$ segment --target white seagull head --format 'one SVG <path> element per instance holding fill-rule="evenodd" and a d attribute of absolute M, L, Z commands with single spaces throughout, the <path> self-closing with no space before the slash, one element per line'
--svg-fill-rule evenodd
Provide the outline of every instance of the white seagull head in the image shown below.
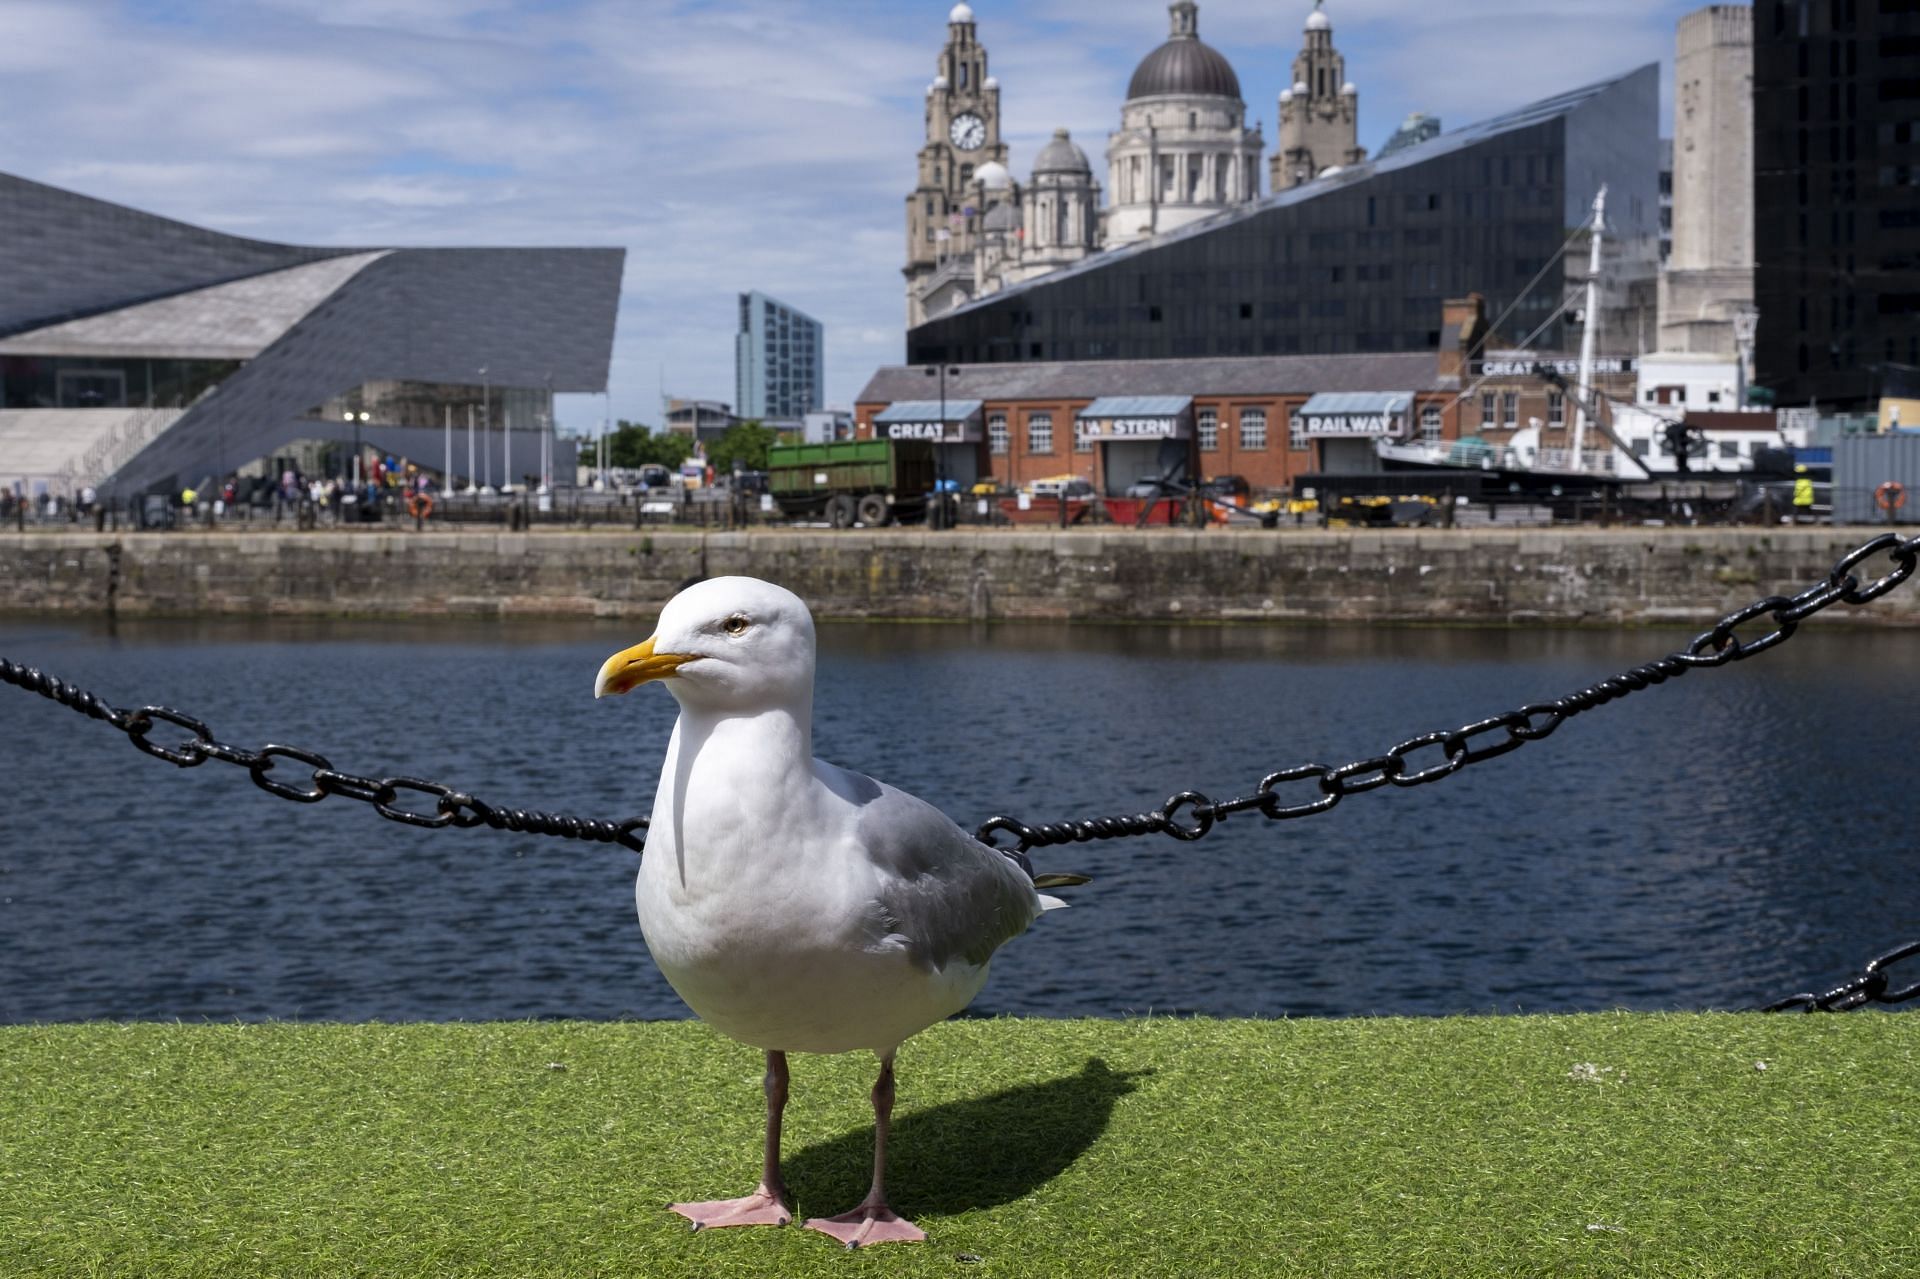
<path fill-rule="evenodd" d="M 722 577 L 695 583 L 672 598 L 661 612 L 654 635 L 642 643 L 611 656 L 601 667 L 595 682 L 595 697 L 624 693 L 646 682 L 662 681 L 681 704 L 724 711 L 744 712 L 810 705 L 815 665 L 815 632 L 810 612 L 799 597 L 779 586 L 750 577 Z"/>

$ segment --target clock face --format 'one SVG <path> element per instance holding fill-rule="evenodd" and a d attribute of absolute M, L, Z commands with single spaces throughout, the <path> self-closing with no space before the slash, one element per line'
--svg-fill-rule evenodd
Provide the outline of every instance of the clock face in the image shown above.
<path fill-rule="evenodd" d="M 966 151 L 973 151 L 983 146 L 986 140 L 986 123 L 977 115 L 970 113 L 964 113 L 954 118 L 950 126 L 950 139 L 955 146 Z"/>

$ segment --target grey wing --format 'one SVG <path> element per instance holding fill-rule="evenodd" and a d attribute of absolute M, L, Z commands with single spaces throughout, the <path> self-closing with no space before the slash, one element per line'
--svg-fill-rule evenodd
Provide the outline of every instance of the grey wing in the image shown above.
<path fill-rule="evenodd" d="M 857 831 L 862 846 L 880 874 L 876 900 L 880 924 L 889 935 L 902 939 L 913 962 L 935 972 L 957 958 L 977 966 L 986 964 L 997 948 L 1026 929 L 1041 912 L 1042 902 L 1028 876 L 1008 858 L 971 837 L 943 813 L 915 797 L 880 783 L 881 794 L 860 809 Z"/>

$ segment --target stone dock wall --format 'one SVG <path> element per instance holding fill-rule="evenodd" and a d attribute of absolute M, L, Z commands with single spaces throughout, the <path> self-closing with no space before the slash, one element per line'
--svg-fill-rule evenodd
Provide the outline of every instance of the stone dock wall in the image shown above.
<path fill-rule="evenodd" d="M 1663 623 L 1708 620 L 1767 593 L 1790 593 L 1821 579 L 1840 555 L 1874 534 L 1872 528 L 1283 531 L 869 531 L 425 533 L 379 532 L 97 534 L 0 533 L 0 610 L 139 614 L 454 616 L 565 615 L 646 617 L 695 575 L 747 574 L 781 582 L 804 596 L 823 617 L 976 620 L 1574 623 Z M 1895 592 L 1866 609 L 1833 609 L 1873 624 L 1920 625 L 1919 587 Z M 1885 572 L 1884 556 L 1865 568 Z"/>

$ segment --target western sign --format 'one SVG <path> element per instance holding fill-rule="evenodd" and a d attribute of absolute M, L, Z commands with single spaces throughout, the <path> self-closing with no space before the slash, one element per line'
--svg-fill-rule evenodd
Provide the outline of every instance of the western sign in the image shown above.
<path fill-rule="evenodd" d="M 1581 369 L 1578 359 L 1541 359 L 1522 355 L 1510 358 L 1491 358 L 1471 363 L 1470 374 L 1487 377 L 1533 377 L 1537 366 L 1548 368 L 1566 377 L 1576 377 Z M 1596 358 L 1591 365 L 1594 374 L 1618 374 L 1634 372 L 1634 361 L 1632 357 Z"/>
<path fill-rule="evenodd" d="M 1181 435 L 1179 417 L 1166 417 L 1097 419 L 1082 420 L 1077 424 L 1082 438 L 1109 438 L 1113 439 L 1142 438 L 1171 438 Z"/>

